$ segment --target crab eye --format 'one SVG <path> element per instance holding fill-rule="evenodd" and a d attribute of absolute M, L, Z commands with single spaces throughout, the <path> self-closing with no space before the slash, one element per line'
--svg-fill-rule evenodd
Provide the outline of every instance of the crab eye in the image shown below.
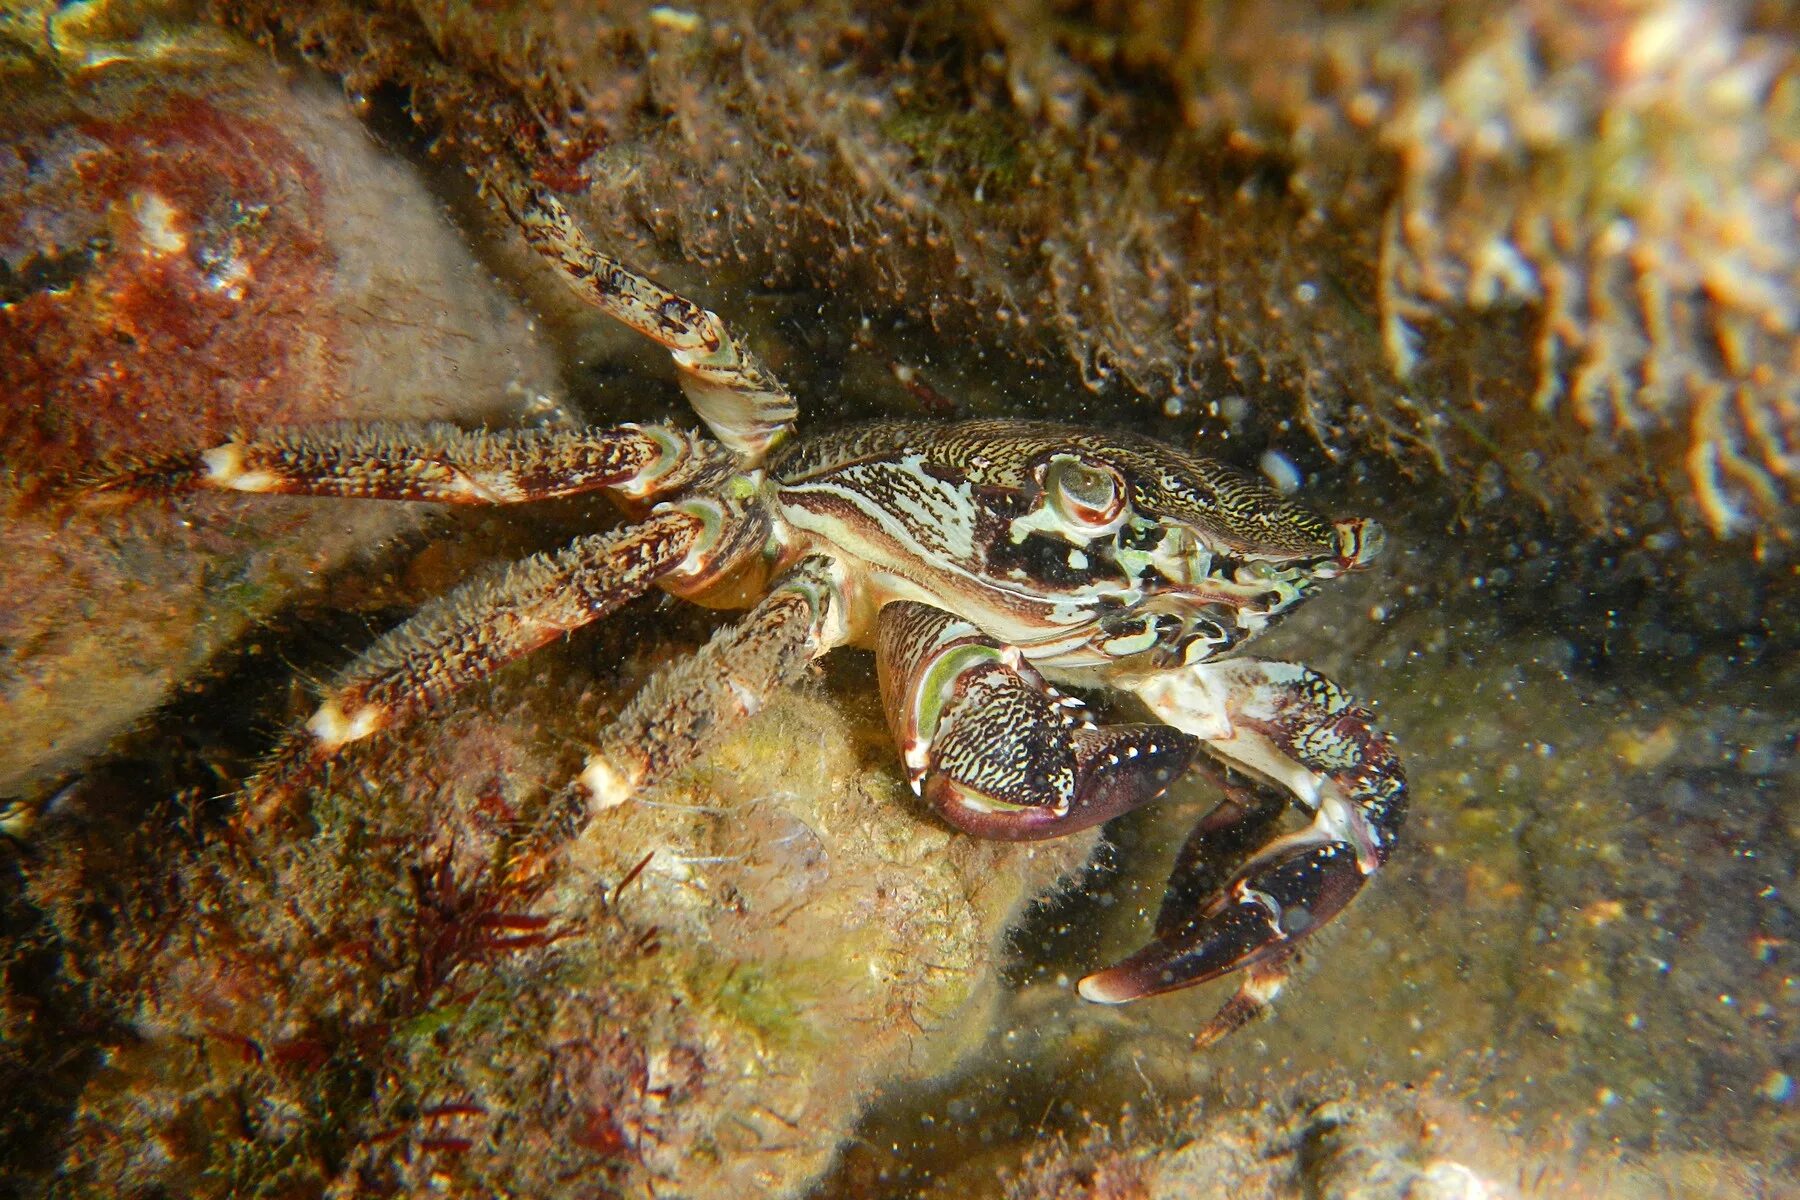
<path fill-rule="evenodd" d="M 1337 521 L 1334 527 L 1338 542 L 1338 562 L 1342 570 L 1357 570 L 1366 566 L 1379 555 L 1385 543 L 1385 532 L 1379 524 L 1367 518 L 1356 518 Z"/>
<path fill-rule="evenodd" d="M 1116 470 L 1104 463 L 1086 462 L 1072 456 L 1058 455 L 1048 465 L 1044 474 L 1044 487 L 1059 516 L 1068 523 L 1096 535 L 1109 532 L 1121 523 L 1127 506 L 1127 491 L 1124 480 Z"/>

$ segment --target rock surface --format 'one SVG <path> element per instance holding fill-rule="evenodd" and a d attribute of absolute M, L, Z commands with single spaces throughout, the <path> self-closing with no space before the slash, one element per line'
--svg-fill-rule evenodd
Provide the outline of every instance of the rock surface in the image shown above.
<path fill-rule="evenodd" d="M 1611 1160 L 1575 1168 L 1531 1150 L 1523 1140 L 1496 1129 L 1490 1119 L 1427 1089 L 1391 1088 L 1363 1093 L 1340 1082 L 1286 1088 L 1280 1098 L 1253 1105 L 1205 1100 L 1171 1112 L 1127 1120 L 1073 1143 L 1046 1148 L 1008 1185 L 1007 1200 L 1168 1200 L 1199 1196 L 1230 1196 L 1237 1200 L 1281 1200 L 1302 1196 L 1326 1200 L 1522 1200 L 1563 1196 L 1575 1200 L 1651 1200 L 1672 1195 L 1701 1199 L 1747 1196 L 1789 1197 L 1797 1193 L 1793 1182 L 1714 1158 L 1670 1156 L 1645 1165 Z"/>
<path fill-rule="evenodd" d="M 116 643 L 202 635 L 242 659 L 56 799 L 6 901 L 6 1092 L 45 1100 L 4 1114 L 10 1158 L 78 1193 L 153 1186 L 197 1194 L 551 1193 L 571 1183 L 660 1195 L 797 1194 L 828 1167 L 821 1196 L 1178 1194 L 1203 1180 L 1339 1195 L 1525 1195 L 1524 1183 L 1786 1195 L 1795 1158 L 1794 745 L 1793 386 L 1792 38 L 1766 8 L 1678 4 L 1335 10 L 1242 4 L 1229 22 L 1149 3 L 1048 20 L 1035 4 L 948 8 L 908 24 L 853 8 L 608 9 L 424 3 L 218 6 L 231 22 L 312 54 L 360 96 L 403 96 L 461 191 L 461 163 L 518 147 L 607 243 L 726 314 L 799 394 L 807 422 L 873 413 L 1050 415 L 1132 427 L 1263 470 L 1326 510 L 1377 516 L 1394 536 L 1381 569 L 1336 588 L 1256 648 L 1317 666 L 1376 703 L 1408 758 L 1415 804 L 1400 856 L 1318 943 L 1271 1021 L 1196 1057 L 1188 1035 L 1220 999 L 1206 992 L 1105 1011 L 1075 1001 L 1069 980 L 1140 939 L 1175 844 L 1213 799 L 1198 782 L 1111 830 L 1102 864 L 1023 923 L 998 993 L 992 946 L 1019 903 L 1086 851 L 1086 843 L 1026 852 L 946 836 L 906 796 L 860 659 L 777 706 L 655 804 L 610 813 L 540 877 L 510 872 L 529 816 L 652 663 L 697 643 L 707 618 L 647 603 L 597 635 L 515 671 L 444 718 L 355 750 L 313 789 L 306 828 L 244 847 L 225 837 L 219 800 L 297 704 L 232 623 L 195 601 L 110 603 L 80 627 L 74 594 L 47 594 L 22 645 L 88 627 L 96 648 L 62 673 L 112 695 Z M 459 521 L 456 536 L 334 576 L 313 636 L 355 645 L 473 569 L 609 517 L 571 507 L 537 525 Z M 665 363 L 575 307 L 477 206 L 464 214 L 544 310 L 594 420 L 674 410 Z M 132 588 L 198 561 L 231 563 L 314 512 L 230 506 L 186 503 L 115 566 Z M 88 243 L 63 234 L 48 258 L 6 257 L 31 306 L 80 295 Z M 135 410 L 102 407 L 111 425 L 51 454 L 76 465 L 145 436 Z M 53 530 L 70 578 L 121 527 L 116 514 Z M 35 480 L 6 519 L 45 545 Z M 270 642 L 305 675 L 343 649 Z M 109 201 L 98 209 L 139 241 L 166 228 Z M 401 364 L 467 365 L 449 336 Z M 380 532 L 360 525 L 307 560 L 321 564 Z M 239 416 L 216 405 L 179 420 L 204 433 Z M 8 437 L 49 437 L 15 416 Z"/>
<path fill-rule="evenodd" d="M 280 71 L 251 46 L 214 32 L 88 44 L 75 20 L 54 25 L 64 70 L 40 59 L 6 62 L 0 88 L 9 153 L 0 164 L 0 351 L 8 393 L 0 414 L 0 544 L 9 590 L 0 621 L 0 795 L 40 795 L 332 566 L 417 522 L 417 513 L 396 507 L 328 513 L 303 505 L 144 505 L 126 514 L 71 511 L 58 494 L 109 456 L 218 443 L 233 430 L 344 419 L 507 419 L 556 379 L 521 310 L 491 285 L 412 174 L 375 150 L 333 86 L 305 72 Z"/>

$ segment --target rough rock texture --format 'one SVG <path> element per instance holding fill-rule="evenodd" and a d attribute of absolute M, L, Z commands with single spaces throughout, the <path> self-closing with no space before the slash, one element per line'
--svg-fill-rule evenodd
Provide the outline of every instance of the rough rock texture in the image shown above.
<path fill-rule="evenodd" d="M 535 348 L 522 312 L 485 281 L 416 179 L 374 150 L 334 88 L 314 76 L 276 70 L 258 50 L 216 32 L 90 44 L 73 19 L 49 26 L 62 61 L 18 55 L 0 61 L 0 128 L 10 150 L 0 159 L 0 431 L 0 547 L 8 589 L 0 626 L 0 794 L 36 793 L 68 773 L 321 571 L 417 520 L 402 508 L 324 514 L 294 505 L 146 505 L 127 514 L 71 512 L 56 493 L 109 455 L 217 442 L 234 429 L 355 417 L 499 417 L 555 381 L 551 362 Z"/>
<path fill-rule="evenodd" d="M 1795 47 L 1776 5 L 1683 3 L 1408 5 L 1304 10 L 1284 3 L 1051 5 L 1032 0 L 996 5 L 625 5 L 590 11 L 534 0 L 478 6 L 434 0 L 225 7 L 222 15 L 302 48 L 362 90 L 398 83 L 453 160 L 523 151 L 546 179 L 584 198 L 583 216 L 618 242 L 647 233 L 688 260 L 746 265 L 776 281 L 833 287 L 870 311 L 899 311 L 1038 359 L 1071 361 L 1114 410 L 1134 393 L 1204 415 L 1206 432 L 1259 442 L 1295 428 L 1331 457 L 1375 453 L 1442 481 L 1476 513 L 1511 529 L 1541 510 L 1676 559 L 1685 536 L 1721 535 L 1761 559 L 1793 536 L 1799 313 Z"/>
<path fill-rule="evenodd" d="M 7 1040 L 35 1094 L 72 1101 L 66 1132 L 41 1108 L 10 1122 L 47 1121 L 34 1166 L 58 1166 L 58 1194 L 306 1195 L 429 1194 L 446 1187 L 476 1194 L 554 1195 L 571 1186 L 663 1195 L 792 1194 L 826 1167 L 875 1083 L 927 1071 L 959 1053 L 972 1028 L 950 1017 L 996 981 L 991 948 L 1018 905 L 1080 859 L 1091 840 L 1030 849 L 977 842 L 932 825 L 897 777 L 865 679 L 854 679 L 848 703 L 811 692 L 781 700 L 677 787 L 606 814 L 565 853 L 539 861 L 530 816 L 580 766 L 582 744 L 657 660 L 692 647 L 693 621 L 642 614 L 579 652 L 551 652 L 449 715 L 347 753 L 300 801 L 300 828 L 246 841 L 222 837 L 191 800 L 163 801 L 128 769 L 94 779 L 37 848 L 24 895 L 42 916 L 32 938 L 78 998 L 64 1014 L 31 1013 L 32 988 L 13 998 Z M 86 1062 L 46 1071 L 42 1038 L 81 1022 Z M 155 835 L 185 807 L 180 837 Z M 14 987 L 24 980 L 24 954 L 13 955 Z"/>
<path fill-rule="evenodd" d="M 1167 1200 L 1204 1196 L 1229 1196 L 1236 1200 L 1501 1200 L 1564 1197 L 1574 1200 L 1654 1200 L 1673 1195 L 1700 1198 L 1800 1195 L 1800 1184 L 1719 1159 L 1671 1157 L 1646 1166 L 1611 1160 L 1574 1168 L 1532 1150 L 1522 1140 L 1495 1129 L 1491 1120 L 1428 1089 L 1379 1089 L 1364 1093 L 1337 1081 L 1283 1089 L 1281 1097 L 1253 1105 L 1214 1096 L 1172 1112 L 1133 1117 L 1078 1140 L 1039 1151 L 1006 1189 L 1007 1200 Z"/>

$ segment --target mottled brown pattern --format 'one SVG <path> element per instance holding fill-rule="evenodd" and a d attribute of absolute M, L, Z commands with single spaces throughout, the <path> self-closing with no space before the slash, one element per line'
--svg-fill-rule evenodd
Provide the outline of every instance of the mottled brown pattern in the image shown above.
<path fill-rule="evenodd" d="M 619 530 L 582 537 L 563 550 L 527 558 L 451 592 L 375 642 L 337 677 L 308 727 L 290 730 L 249 784 L 239 821 L 252 829 L 275 818 L 343 744 L 382 729 L 405 724 L 492 675 L 503 666 L 612 613 L 680 565 L 703 533 L 700 519 L 672 510 Z"/>
<path fill-rule="evenodd" d="M 545 430 L 469 431 L 442 424 L 394 426 L 373 424 L 275 428 L 228 442 L 243 472 L 266 476 L 268 485 L 245 489 L 279 494 L 471 504 L 519 503 L 567 496 L 632 483 L 652 473 L 663 487 L 679 487 L 699 476 L 708 458 L 691 437 L 665 431 L 682 449 L 673 454 L 647 432 L 632 426 L 574 432 Z M 101 466 L 88 492 L 131 497 L 213 487 L 231 490 L 230 481 L 209 479 L 205 459 L 198 453 L 155 457 L 125 457 Z"/>
<path fill-rule="evenodd" d="M 960 679 L 956 699 L 949 705 L 931 741 L 934 768 L 974 793 L 1010 804 L 1043 807 L 1067 803 L 1075 790 L 1075 763 L 1069 735 L 1074 722 L 1038 689 L 997 663 L 973 676 Z"/>
<path fill-rule="evenodd" d="M 430 707 L 482 679 L 510 661 L 604 617 L 647 589 L 682 562 L 701 534 L 700 520 L 673 510 L 616 531 L 582 537 L 563 550 L 523 559 L 493 576 L 464 585 L 374 643 L 333 686 L 329 697 L 346 710 L 372 704 L 397 721 Z"/>

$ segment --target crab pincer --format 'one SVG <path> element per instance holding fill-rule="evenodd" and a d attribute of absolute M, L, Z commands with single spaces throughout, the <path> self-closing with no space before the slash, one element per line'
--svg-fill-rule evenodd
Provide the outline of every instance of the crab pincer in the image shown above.
<path fill-rule="evenodd" d="M 1078 704 L 1054 691 L 1017 651 L 981 634 L 975 626 L 928 605 L 901 601 L 882 610 L 879 623 L 878 661 L 888 721 L 902 750 L 912 787 L 950 824 L 978 836 L 1003 840 L 1034 840 L 1064 835 L 1098 825 L 1155 799 L 1186 770 L 1198 749 L 1199 740 L 1171 726 L 1155 724 L 1098 727 L 1082 718 Z"/>
<path fill-rule="evenodd" d="M 1325 677 L 1297 665 L 1245 659 L 1194 667 L 1195 690 L 1166 684 L 1139 691 L 1173 725 L 1207 723 L 1205 746 L 1211 755 L 1255 780 L 1277 785 L 1313 817 L 1306 826 L 1257 847 L 1285 808 L 1274 788 L 1261 789 L 1274 803 L 1248 804 L 1233 794 L 1196 826 L 1176 864 L 1151 943 L 1115 965 L 1082 979 L 1078 991 L 1091 1002 L 1118 1003 L 1192 986 L 1238 971 L 1244 972 L 1239 990 L 1196 1037 L 1207 1045 L 1265 1012 L 1281 985 L 1298 944 L 1344 908 L 1391 853 L 1406 808 L 1406 784 L 1391 738 L 1376 725 L 1370 711 Z M 1248 852 L 1249 856 L 1222 882 L 1220 865 Z M 1211 724 L 1221 712 L 1229 719 L 1228 731 Z"/>

